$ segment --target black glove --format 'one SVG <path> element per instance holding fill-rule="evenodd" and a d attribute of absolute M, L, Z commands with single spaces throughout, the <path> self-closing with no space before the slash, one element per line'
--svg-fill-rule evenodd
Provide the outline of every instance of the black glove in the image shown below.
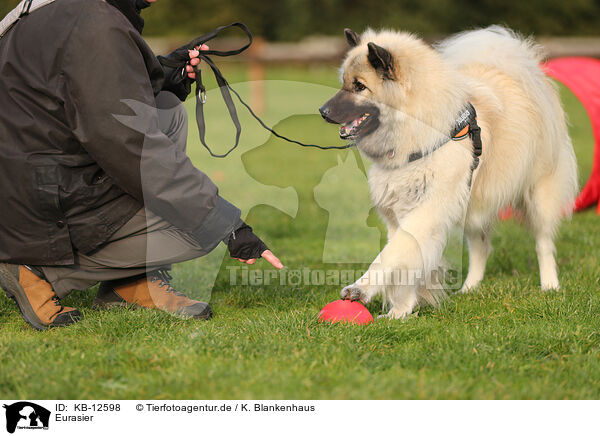
<path fill-rule="evenodd" d="M 158 56 L 158 59 L 162 66 L 164 73 L 165 79 L 162 90 L 173 92 L 183 103 L 191 91 L 191 86 L 194 81 L 193 79 L 189 78 L 188 73 L 185 69 L 191 59 L 189 53 L 187 46 L 183 46 L 166 56 Z M 180 65 L 176 67 L 164 64 L 166 59 L 171 64 L 175 63 Z"/>
<path fill-rule="evenodd" d="M 268 250 L 268 248 L 261 239 L 260 239 L 253 233 L 252 228 L 242 221 L 242 225 L 231 234 L 227 243 L 231 258 L 247 260 L 260 258 L 264 251 Z"/>

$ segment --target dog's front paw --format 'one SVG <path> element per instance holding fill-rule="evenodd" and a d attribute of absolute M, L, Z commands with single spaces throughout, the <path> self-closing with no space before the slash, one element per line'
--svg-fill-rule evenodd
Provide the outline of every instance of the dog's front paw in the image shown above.
<path fill-rule="evenodd" d="M 470 293 L 470 292 L 475 290 L 479 287 L 480 281 L 473 282 L 471 281 L 467 278 L 467 279 L 460 290 L 459 289 L 459 293 L 464 294 Z"/>
<path fill-rule="evenodd" d="M 341 292 L 341 296 L 343 300 L 359 301 L 363 303 L 368 302 L 365 292 L 356 285 L 350 285 L 344 288 L 343 288 Z"/>
<path fill-rule="evenodd" d="M 403 320 L 405 320 L 409 317 L 415 317 L 419 315 L 415 314 L 412 314 L 412 309 L 391 309 L 388 313 L 377 316 L 377 319 Z"/>

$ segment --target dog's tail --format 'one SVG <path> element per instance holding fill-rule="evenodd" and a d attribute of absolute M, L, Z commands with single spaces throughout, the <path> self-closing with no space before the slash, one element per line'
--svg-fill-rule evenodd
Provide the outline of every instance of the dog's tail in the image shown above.
<path fill-rule="evenodd" d="M 539 71 L 539 63 L 543 61 L 546 56 L 545 50 L 531 38 L 526 38 L 507 28 L 498 25 L 494 25 L 486 28 L 462 32 L 452 36 L 438 43 L 436 47 L 448 61 L 455 64 L 462 65 L 474 63 L 493 66 L 516 78 L 527 68 Z"/>
<path fill-rule="evenodd" d="M 547 78 L 540 65 L 545 57 L 544 49 L 531 38 L 525 38 L 511 30 L 501 26 L 496 25 L 481 29 L 463 32 L 449 38 L 439 43 L 437 48 L 447 62 L 459 68 L 464 65 L 477 64 L 488 66 L 497 69 L 521 84 L 524 90 L 539 108 L 551 110 L 554 105 L 552 98 L 552 92 L 548 92 L 547 85 L 552 86 L 551 81 Z M 552 112 L 547 119 L 556 120 L 556 115 Z"/>
<path fill-rule="evenodd" d="M 532 101 L 534 109 L 539 112 L 540 123 L 540 132 L 545 135 L 544 145 L 551 148 L 552 160 L 555 164 L 554 170 L 562 180 L 561 202 L 567 211 L 577 192 L 577 170 L 575 158 L 567 128 L 566 117 L 559 98 L 556 84 L 546 75 L 540 64 L 545 58 L 544 49 L 531 38 L 526 38 L 504 27 L 495 25 L 484 29 L 462 32 L 443 41 L 437 45 L 437 49 L 446 61 L 460 69 L 463 65 L 476 64 L 492 67 L 502 72 L 521 85 L 522 89 Z"/>

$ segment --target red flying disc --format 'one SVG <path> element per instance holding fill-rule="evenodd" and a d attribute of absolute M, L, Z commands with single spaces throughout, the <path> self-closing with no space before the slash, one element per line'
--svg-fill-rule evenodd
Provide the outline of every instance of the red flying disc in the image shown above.
<path fill-rule="evenodd" d="M 353 323 L 361 325 L 365 325 L 373 322 L 373 318 L 367 308 L 357 301 L 343 300 L 337 300 L 326 305 L 319 314 L 319 320 L 333 323 L 342 322 Z"/>

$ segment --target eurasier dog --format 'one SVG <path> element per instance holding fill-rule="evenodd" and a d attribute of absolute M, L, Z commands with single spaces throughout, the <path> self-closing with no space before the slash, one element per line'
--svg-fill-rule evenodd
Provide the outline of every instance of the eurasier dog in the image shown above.
<path fill-rule="evenodd" d="M 373 161 L 369 176 L 372 199 L 388 228 L 388 243 L 361 279 L 342 290 L 342 298 L 367 302 L 381 292 L 391 308 L 387 317 L 402 318 L 410 314 L 421 301 L 435 304 L 445 293 L 436 272 L 442 268 L 442 257 L 450 228 L 463 224 L 469 249 L 469 270 L 461 292 L 476 288 L 483 278 L 486 262 L 491 250 L 490 232 L 500 210 L 509 205 L 521 215 L 535 235 L 542 290 L 558 289 L 559 285 L 555 260 L 553 238 L 562 216 L 569 213 L 577 188 L 576 163 L 557 89 L 540 68 L 541 48 L 499 26 L 457 34 L 433 48 L 408 33 L 368 30 L 360 36 L 347 28 L 345 32 L 350 48 L 341 68 L 342 89 L 319 109 L 325 120 L 340 125 L 340 137 L 355 141 L 359 150 Z M 398 271 L 412 271 L 417 280 L 396 280 Z M 479 163 L 476 155 L 479 133 L 483 150 Z"/>

